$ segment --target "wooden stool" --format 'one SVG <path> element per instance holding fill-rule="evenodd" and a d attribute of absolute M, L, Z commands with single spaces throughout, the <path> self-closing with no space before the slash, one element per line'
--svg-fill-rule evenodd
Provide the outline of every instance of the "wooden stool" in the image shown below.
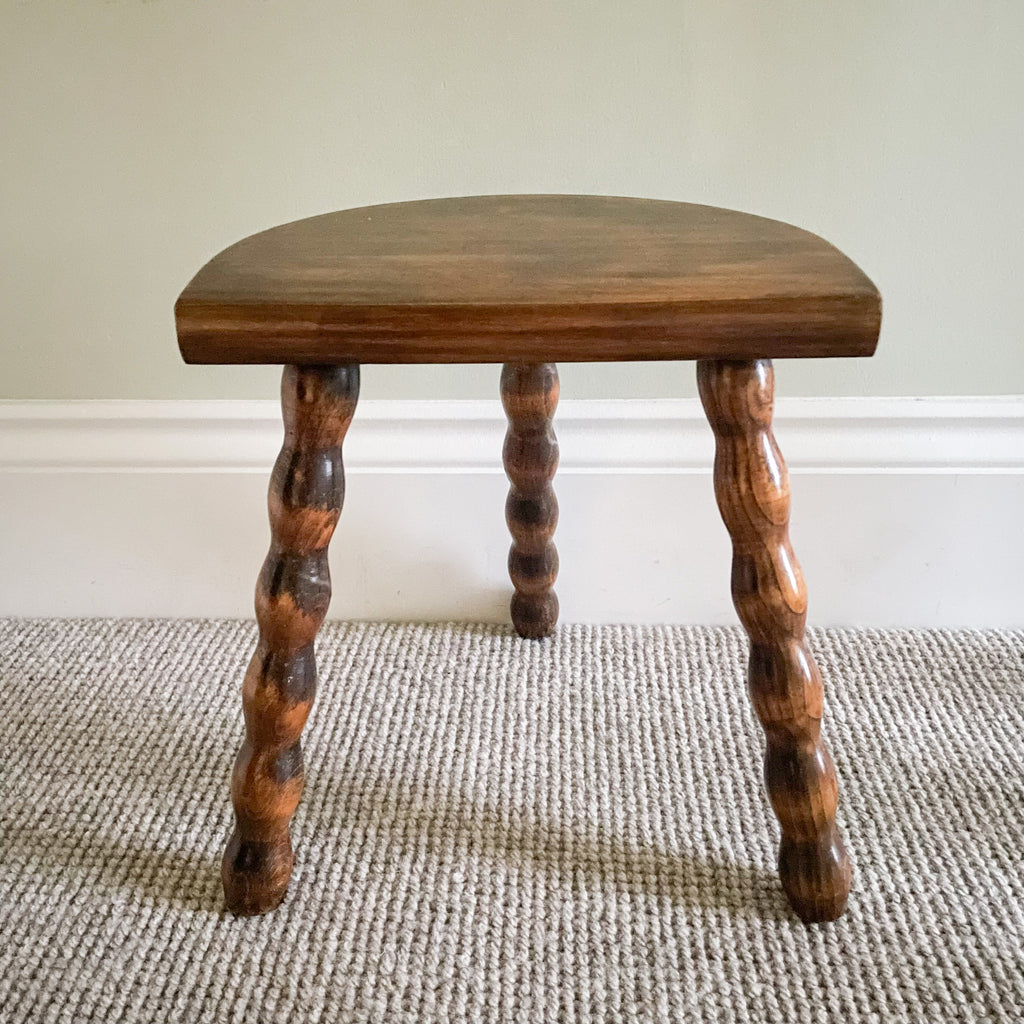
<path fill-rule="evenodd" d="M 284 363 L 282 394 L 285 439 L 269 485 L 271 547 L 258 579 L 255 608 L 261 637 L 242 686 L 247 735 L 233 771 L 232 796 L 237 822 L 224 857 L 222 872 L 228 907 L 239 915 L 268 912 L 283 900 L 294 862 L 288 827 L 304 784 L 300 737 L 315 691 L 314 641 L 331 598 L 327 550 L 345 496 L 341 446 L 355 410 L 362 363 L 502 363 L 501 394 L 509 422 L 503 460 L 511 485 L 505 512 L 511 535 L 512 620 L 520 637 L 545 638 L 555 627 L 559 605 L 552 589 L 559 563 L 552 539 L 559 509 L 551 486 L 559 455 L 551 424 L 558 396 L 557 361 L 696 360 L 700 394 L 717 442 L 713 486 L 733 546 L 732 595 L 750 641 L 749 692 L 768 739 L 765 766 L 768 795 L 783 829 L 778 868 L 790 903 L 805 922 L 833 920 L 843 912 L 851 884 L 851 865 L 835 823 L 837 784 L 832 758 L 821 735 L 822 681 L 804 638 L 806 590 L 788 538 L 789 488 L 787 471 L 772 433 L 773 357 L 871 356 L 880 330 L 880 297 L 870 280 L 835 248 L 812 234 L 776 221 L 721 209 L 666 201 L 586 196 L 491 196 L 401 203 L 342 211 L 286 224 L 244 239 L 211 259 L 176 302 L 177 339 L 187 363 Z"/>

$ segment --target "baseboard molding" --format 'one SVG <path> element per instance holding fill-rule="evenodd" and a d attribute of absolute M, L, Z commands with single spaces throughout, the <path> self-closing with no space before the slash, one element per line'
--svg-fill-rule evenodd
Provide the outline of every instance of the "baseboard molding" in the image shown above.
<path fill-rule="evenodd" d="M 281 420 L 276 401 L 0 401 L 0 471 L 43 472 L 267 472 L 281 441 Z M 973 398 L 793 398 L 777 402 L 775 424 L 791 471 L 823 473 L 1024 473 L 1024 396 Z M 351 473 L 501 473 L 500 450 L 506 421 L 496 401 L 368 401 L 361 404 L 346 446 L 346 468 Z M 557 412 L 557 429 L 561 452 L 560 473 L 710 473 L 713 442 L 698 400 L 565 401 Z"/>
<path fill-rule="evenodd" d="M 249 615 L 254 575 L 266 544 L 265 478 L 281 441 L 278 405 L 270 401 L 0 402 L 0 563 L 7 567 L 0 589 L 0 615 Z M 808 578 L 813 621 L 823 624 L 894 626 L 1024 626 L 1024 397 L 791 399 L 778 401 L 775 431 L 794 477 L 793 539 Z M 353 618 L 503 620 L 507 598 L 501 445 L 505 422 L 497 401 L 362 402 L 345 448 L 350 487 L 331 558 L 336 580 L 332 615 Z M 714 507 L 709 480 L 713 443 L 698 402 L 697 401 L 563 401 L 556 418 L 562 459 L 556 484 L 561 506 L 559 592 L 565 621 L 733 622 L 728 596 L 728 543 Z"/>

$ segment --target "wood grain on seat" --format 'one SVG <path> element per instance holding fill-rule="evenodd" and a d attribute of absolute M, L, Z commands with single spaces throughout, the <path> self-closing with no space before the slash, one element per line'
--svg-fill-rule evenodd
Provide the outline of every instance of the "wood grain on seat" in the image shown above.
<path fill-rule="evenodd" d="M 724 209 L 658 200 L 592 196 L 524 195 L 427 200 L 346 210 L 285 224 L 244 239 L 212 258 L 185 288 L 175 307 L 180 352 L 191 363 L 363 363 L 540 362 L 871 355 L 881 322 L 878 290 L 856 265 L 822 238 L 784 223 Z"/>

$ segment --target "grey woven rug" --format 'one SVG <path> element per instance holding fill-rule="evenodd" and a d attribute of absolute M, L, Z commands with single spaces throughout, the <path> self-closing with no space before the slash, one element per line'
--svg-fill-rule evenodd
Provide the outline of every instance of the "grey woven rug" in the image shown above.
<path fill-rule="evenodd" d="M 772 867 L 776 830 L 760 788 L 760 734 L 746 703 L 742 678 L 745 644 L 738 630 L 570 626 L 546 643 L 519 641 L 499 626 L 329 625 L 321 638 L 321 691 L 307 734 L 307 789 L 294 829 L 299 858 L 287 903 L 270 917 L 237 921 L 221 911 L 218 866 L 230 819 L 226 780 L 241 732 L 238 690 L 255 628 L 237 622 L 0 621 L 0 1018 L 3 1022 L 682 1021 L 1022 1021 L 1024 1011 L 1024 633 L 815 632 L 811 639 L 830 686 L 827 712 L 843 790 L 840 812 L 857 872 L 849 911 L 838 925 L 806 929 L 787 909 Z"/>

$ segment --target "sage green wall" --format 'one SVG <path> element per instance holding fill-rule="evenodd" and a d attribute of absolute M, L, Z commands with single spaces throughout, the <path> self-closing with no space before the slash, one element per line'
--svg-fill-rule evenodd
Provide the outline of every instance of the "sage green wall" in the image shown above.
<path fill-rule="evenodd" d="M 884 292 L 886 321 L 876 360 L 790 363 L 780 368 L 780 391 L 789 394 L 956 394 L 1024 392 L 1024 118 L 1024 4 L 1017 0 L 609 0 L 598 3 L 472 0 L 0 0 L 0 397 L 260 397 L 276 391 L 276 369 L 187 368 L 178 361 L 170 314 L 175 296 L 196 268 L 224 244 L 272 224 L 336 208 L 411 198 L 493 192 L 585 192 L 683 199 L 739 208 L 797 223 L 829 238 L 859 262 Z M 563 394 L 587 397 L 692 395 L 691 367 L 650 364 L 628 367 L 563 366 Z M 494 368 L 368 368 L 363 389 L 367 397 L 483 397 L 497 391 Z"/>

